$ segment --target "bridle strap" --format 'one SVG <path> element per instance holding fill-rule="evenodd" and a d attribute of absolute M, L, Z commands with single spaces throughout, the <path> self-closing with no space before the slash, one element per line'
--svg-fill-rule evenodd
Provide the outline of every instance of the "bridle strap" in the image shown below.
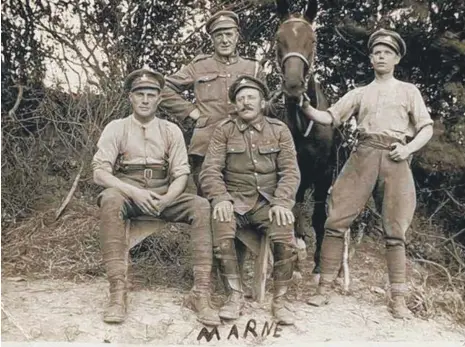
<path fill-rule="evenodd" d="M 282 58 L 281 67 L 285 64 L 285 61 L 291 57 L 297 57 L 301 59 L 304 63 L 305 64 L 307 69 L 310 68 L 310 63 L 306 57 L 302 54 L 297 52 L 289 52 Z"/>

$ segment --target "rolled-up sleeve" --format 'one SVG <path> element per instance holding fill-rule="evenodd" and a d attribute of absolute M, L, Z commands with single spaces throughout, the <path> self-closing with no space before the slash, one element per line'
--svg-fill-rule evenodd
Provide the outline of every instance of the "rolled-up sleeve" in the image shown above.
<path fill-rule="evenodd" d="M 285 126 L 280 127 L 282 128 L 279 141 L 280 151 L 277 157 L 277 161 L 278 175 L 279 179 L 277 185 L 273 198 L 271 202 L 271 206 L 281 206 L 290 209 L 292 209 L 295 203 L 295 198 L 300 181 L 300 172 L 298 167 L 297 158 L 294 142 L 290 130 Z"/>
<path fill-rule="evenodd" d="M 188 162 L 188 158 L 187 151 L 182 132 L 178 126 L 172 123 L 171 122 L 168 129 L 170 141 L 168 161 L 169 161 L 170 178 L 173 180 L 184 175 L 190 175 L 190 167 Z"/>
<path fill-rule="evenodd" d="M 162 92 L 159 107 L 182 122 L 193 110 L 197 107 L 179 94 L 188 89 L 193 88 L 195 79 L 194 74 L 194 68 L 192 63 L 180 69 L 177 73 L 176 73 L 166 78 L 166 85 Z"/>
<path fill-rule="evenodd" d="M 104 170 L 110 173 L 113 173 L 113 169 L 117 158 L 119 154 L 119 144 L 121 140 L 121 128 L 118 123 L 118 120 L 114 120 L 109 123 L 104 129 L 97 144 L 97 151 L 94 156 L 92 162 L 92 168 L 94 172 L 97 170 Z"/>
<path fill-rule="evenodd" d="M 333 119 L 333 125 L 336 127 L 340 126 L 343 122 L 347 121 L 353 115 L 359 111 L 359 107 L 361 99 L 361 94 L 360 89 L 362 88 L 357 88 L 347 93 L 333 105 L 327 110 L 330 114 Z"/>
<path fill-rule="evenodd" d="M 409 101 L 410 101 L 409 115 L 412 122 L 417 133 L 426 126 L 434 124 L 432 119 L 429 112 L 425 104 L 421 94 L 417 87 L 412 85 Z"/>
<path fill-rule="evenodd" d="M 210 142 L 200 174 L 199 178 L 202 192 L 206 198 L 210 201 L 213 207 L 220 202 L 225 201 L 234 201 L 231 195 L 228 193 L 226 185 L 224 181 L 223 170 L 226 164 L 227 146 L 227 138 L 223 127 L 219 126 L 216 129 Z"/>

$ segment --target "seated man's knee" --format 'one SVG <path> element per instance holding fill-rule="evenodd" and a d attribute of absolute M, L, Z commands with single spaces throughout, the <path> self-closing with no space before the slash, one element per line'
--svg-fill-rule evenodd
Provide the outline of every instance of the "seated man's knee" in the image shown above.
<path fill-rule="evenodd" d="M 122 192 L 119 190 L 115 188 L 107 188 L 100 194 L 98 198 L 97 203 L 99 207 L 103 208 L 109 205 L 113 206 L 117 206 L 117 205 L 121 207 L 124 205 L 126 199 Z"/>
<path fill-rule="evenodd" d="M 235 249 L 235 245 L 234 238 L 223 238 L 225 239 L 218 240 L 216 245 L 214 247 L 214 256 L 218 259 L 233 260 L 229 258 L 235 257 L 236 253 Z"/>

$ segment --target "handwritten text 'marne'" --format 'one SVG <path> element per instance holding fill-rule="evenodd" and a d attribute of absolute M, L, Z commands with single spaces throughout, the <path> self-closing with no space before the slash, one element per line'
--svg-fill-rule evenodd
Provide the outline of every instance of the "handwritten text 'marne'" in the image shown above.
<path fill-rule="evenodd" d="M 204 326 L 199 333 L 197 337 L 197 341 L 200 341 L 203 337 L 209 343 L 215 335 L 217 340 L 221 340 L 220 334 L 217 327 L 215 327 L 210 331 Z M 282 331 L 281 326 L 279 323 L 272 322 L 271 325 L 267 322 L 265 322 L 261 334 L 262 337 L 269 336 L 274 327 L 273 337 L 279 337 L 281 336 L 278 332 Z M 257 331 L 257 324 L 255 319 L 250 319 L 247 323 L 242 337 L 246 339 L 249 333 L 255 337 L 259 336 L 258 335 Z M 227 337 L 228 341 L 233 335 L 237 339 L 239 339 L 239 332 L 235 323 L 231 328 Z"/>

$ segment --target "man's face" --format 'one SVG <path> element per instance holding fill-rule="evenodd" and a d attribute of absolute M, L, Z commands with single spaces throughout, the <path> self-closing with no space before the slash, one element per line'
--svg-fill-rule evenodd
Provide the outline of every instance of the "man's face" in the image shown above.
<path fill-rule="evenodd" d="M 389 73 L 393 71 L 395 66 L 399 63 L 400 59 L 399 55 L 390 47 L 386 45 L 382 44 L 378 44 L 373 47 L 370 56 L 370 61 L 373 67 L 376 72 L 384 74 Z"/>
<path fill-rule="evenodd" d="M 261 115 L 263 110 L 265 106 L 265 102 L 259 90 L 252 88 L 242 88 L 236 95 L 236 108 L 238 112 L 239 117 L 246 122 L 250 122 L 256 119 Z"/>
<path fill-rule="evenodd" d="M 129 98 L 131 102 L 134 113 L 138 116 L 143 118 L 147 118 L 151 117 L 155 114 L 160 96 L 160 92 L 155 89 L 140 89 L 130 93 Z"/>
<path fill-rule="evenodd" d="M 228 57 L 235 53 L 238 40 L 238 36 L 239 36 L 237 28 L 229 28 L 227 29 L 220 29 L 216 31 L 212 34 L 212 40 L 214 47 L 216 53 L 221 56 Z"/>

